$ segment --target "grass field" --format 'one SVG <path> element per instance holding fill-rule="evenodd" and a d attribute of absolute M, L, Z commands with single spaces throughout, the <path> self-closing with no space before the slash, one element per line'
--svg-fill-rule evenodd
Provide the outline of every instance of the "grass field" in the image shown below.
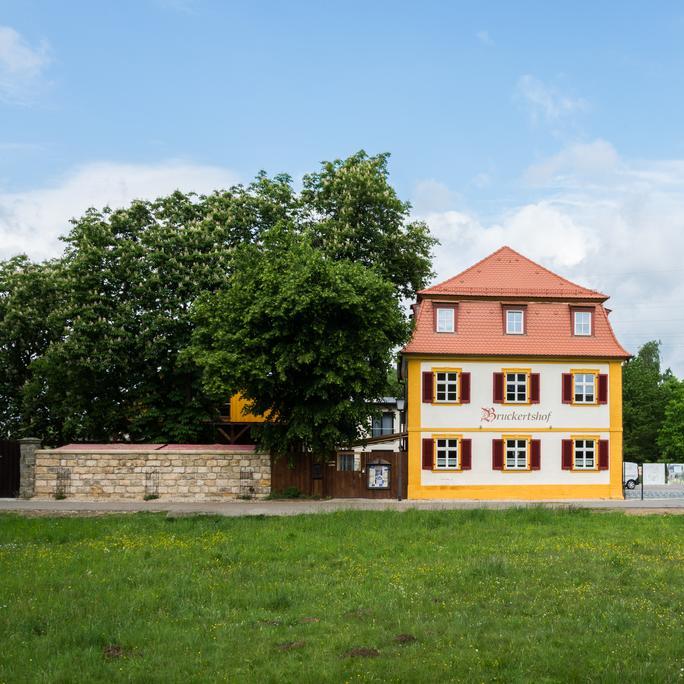
<path fill-rule="evenodd" d="M 184 681 L 277 682 L 393 681 L 398 682 L 491 681 L 522 682 L 684 682 L 684 516 L 625 517 L 621 514 L 536 509 L 499 511 L 350 512 L 282 518 L 170 518 L 151 514 L 82 518 L 28 518 L 0 515 L 0 682 Z"/>

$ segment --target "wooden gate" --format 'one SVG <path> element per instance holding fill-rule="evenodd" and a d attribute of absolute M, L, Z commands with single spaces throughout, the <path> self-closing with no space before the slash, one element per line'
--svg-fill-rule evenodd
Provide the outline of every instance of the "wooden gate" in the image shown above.
<path fill-rule="evenodd" d="M 13 498 L 19 496 L 20 482 L 20 447 L 19 442 L 11 441 L 0 441 L 0 498 Z"/>
<path fill-rule="evenodd" d="M 360 454 L 360 470 L 339 470 L 337 459 L 320 462 L 308 454 L 297 455 L 291 459 L 283 458 L 272 461 L 271 479 L 273 492 L 281 493 L 290 488 L 295 488 L 304 495 L 337 498 L 366 498 L 383 499 L 398 498 L 400 478 L 402 499 L 406 497 L 408 471 L 406 452 L 377 451 Z M 389 478 L 389 488 L 377 488 L 369 487 L 369 469 L 382 468 L 382 475 Z M 401 478 L 398 470 L 402 466 Z"/>

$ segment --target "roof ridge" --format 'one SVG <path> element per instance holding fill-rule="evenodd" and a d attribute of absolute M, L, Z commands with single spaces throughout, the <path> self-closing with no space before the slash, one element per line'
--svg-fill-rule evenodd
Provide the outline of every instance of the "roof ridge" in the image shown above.
<path fill-rule="evenodd" d="M 590 294 L 596 297 L 608 299 L 608 296 L 596 290 L 585 287 L 574 282 L 564 277 L 515 250 L 506 244 L 499 248 L 499 249 L 484 257 L 474 264 L 455 275 L 445 280 L 419 291 L 418 295 L 440 294 L 439 289 L 461 278 L 476 269 L 485 262 L 490 261 L 498 255 L 503 253 L 515 256 L 548 275 L 559 280 L 566 285 L 576 290 L 578 294 L 583 293 Z M 464 290 L 479 291 L 496 290 L 501 288 L 483 287 L 471 286 L 460 288 Z M 545 290 L 550 293 L 554 290 L 551 288 L 540 288 Z M 524 291 L 527 288 L 516 288 Z"/>

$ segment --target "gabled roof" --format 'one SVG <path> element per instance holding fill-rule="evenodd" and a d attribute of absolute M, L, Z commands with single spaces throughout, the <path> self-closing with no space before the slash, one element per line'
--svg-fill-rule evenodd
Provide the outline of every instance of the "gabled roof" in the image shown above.
<path fill-rule="evenodd" d="M 504 246 L 454 277 L 418 292 L 419 298 L 432 296 L 447 295 L 496 297 L 528 297 L 561 300 L 592 300 L 605 301 L 609 296 L 578 285 L 554 273 L 508 247 Z"/>

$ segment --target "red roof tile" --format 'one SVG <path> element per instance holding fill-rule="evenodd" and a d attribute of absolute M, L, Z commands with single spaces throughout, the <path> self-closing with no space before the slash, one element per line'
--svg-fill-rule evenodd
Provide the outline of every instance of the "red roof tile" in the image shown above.
<path fill-rule="evenodd" d="M 507 247 L 504 247 L 454 278 L 420 292 L 413 337 L 403 350 L 407 353 L 463 355 L 523 356 L 547 356 L 629 358 L 629 354 L 618 342 L 609 323 L 607 312 L 602 302 L 608 299 L 606 295 L 579 286 L 556 275 Z M 458 302 L 455 333 L 439 333 L 435 331 L 433 306 L 445 295 Z M 502 304 L 510 303 L 512 297 L 525 306 L 526 326 L 524 335 L 505 335 Z M 573 335 L 571 307 L 581 303 L 594 309 L 593 334 L 589 336 Z"/>
<path fill-rule="evenodd" d="M 596 300 L 605 301 L 609 296 L 578 285 L 550 271 L 507 246 L 506 245 L 454 277 L 421 291 L 418 295 L 455 295 L 505 297 L 533 297 L 538 298 Z"/>
<path fill-rule="evenodd" d="M 500 302 L 489 300 L 466 300 L 459 303 L 457 315 L 457 333 L 437 333 L 434 328 L 433 302 L 426 299 L 420 303 L 413 337 L 403 351 L 409 353 L 474 355 L 606 357 L 628 358 L 629 354 L 616 340 L 604 308 L 600 305 L 595 307 L 593 336 L 576 336 L 572 335 L 570 304 L 558 302 L 529 302 L 526 307 L 526 335 L 508 335 L 504 333 L 502 309 Z"/>
<path fill-rule="evenodd" d="M 70 453 L 77 452 L 107 452 L 118 451 L 131 453 L 136 452 L 167 451 L 196 451 L 198 452 L 209 451 L 213 452 L 220 451 L 230 452 L 235 451 L 255 451 L 255 445 L 200 444 L 164 444 L 142 443 L 104 443 L 100 444 L 80 443 L 72 443 L 60 447 L 54 450 Z"/>

